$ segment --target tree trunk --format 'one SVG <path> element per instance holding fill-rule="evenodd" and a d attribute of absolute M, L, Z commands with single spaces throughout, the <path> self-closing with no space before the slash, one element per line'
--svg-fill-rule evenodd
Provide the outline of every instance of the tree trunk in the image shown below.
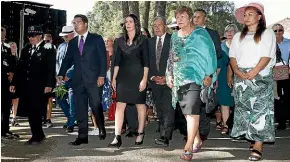
<path fill-rule="evenodd" d="M 122 12 L 123 18 L 129 15 L 129 8 L 128 1 L 123 1 L 121 2 L 122 4 Z"/>
<path fill-rule="evenodd" d="M 143 18 L 143 26 L 142 24 L 143 27 L 148 29 L 149 14 L 150 8 L 150 1 L 145 1 L 145 8 Z"/>
<path fill-rule="evenodd" d="M 159 2 L 157 1 L 155 1 L 154 12 L 153 17 L 155 18 L 157 15 L 157 7 L 159 4 Z"/>
<path fill-rule="evenodd" d="M 131 13 L 135 14 L 138 18 L 138 21 L 140 16 L 139 13 L 139 1 L 131 1 L 129 7 L 130 5 L 130 13 Z"/>
<path fill-rule="evenodd" d="M 156 5 L 157 12 L 157 16 L 161 16 L 165 17 L 166 9 L 166 1 L 156 1 L 156 3 L 157 7 Z"/>

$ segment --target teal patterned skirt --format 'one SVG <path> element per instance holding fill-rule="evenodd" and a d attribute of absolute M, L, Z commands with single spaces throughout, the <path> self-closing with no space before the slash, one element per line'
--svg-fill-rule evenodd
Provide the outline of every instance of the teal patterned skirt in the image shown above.
<path fill-rule="evenodd" d="M 253 141 L 268 142 L 274 142 L 275 140 L 274 112 L 274 85 L 273 74 L 272 70 L 267 74 L 263 76 L 259 74 L 252 80 L 242 80 L 235 75 L 234 82 L 234 97 L 235 101 L 234 122 L 233 128 L 231 134 L 232 137 L 237 137 L 243 135 L 249 140 Z M 251 69 L 240 68 L 240 70 L 246 72 Z"/>

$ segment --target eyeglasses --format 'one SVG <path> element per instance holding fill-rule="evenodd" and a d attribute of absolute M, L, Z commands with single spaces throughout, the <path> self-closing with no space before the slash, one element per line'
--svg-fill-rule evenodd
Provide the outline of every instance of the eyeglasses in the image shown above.
<path fill-rule="evenodd" d="M 285 30 L 281 29 L 278 29 L 280 30 L 274 30 L 275 33 L 279 32 L 283 32 Z"/>
<path fill-rule="evenodd" d="M 72 25 L 78 25 L 84 22 L 80 21 L 72 21 Z"/>

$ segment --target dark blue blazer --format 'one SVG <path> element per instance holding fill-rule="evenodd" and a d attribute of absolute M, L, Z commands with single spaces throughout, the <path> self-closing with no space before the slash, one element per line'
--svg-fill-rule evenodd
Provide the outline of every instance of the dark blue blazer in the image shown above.
<path fill-rule="evenodd" d="M 65 57 L 62 63 L 58 76 L 62 76 L 64 77 L 68 69 L 74 64 L 74 74 L 72 80 L 72 85 L 73 87 L 82 83 L 87 84 L 97 84 L 98 77 L 106 77 L 107 65 L 107 57 L 105 45 L 103 38 L 97 34 L 88 33 L 83 49 L 83 53 L 81 55 L 78 46 L 78 35 L 69 42 L 67 52 Z"/>

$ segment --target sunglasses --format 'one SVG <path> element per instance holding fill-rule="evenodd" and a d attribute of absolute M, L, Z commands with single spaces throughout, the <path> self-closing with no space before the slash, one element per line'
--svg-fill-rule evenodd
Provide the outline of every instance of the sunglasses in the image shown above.
<path fill-rule="evenodd" d="M 285 30 L 281 29 L 278 29 L 280 30 L 274 30 L 275 33 L 279 32 L 283 32 Z"/>
<path fill-rule="evenodd" d="M 177 26 L 175 27 L 171 27 L 171 30 L 177 30 L 181 29 Z"/>

